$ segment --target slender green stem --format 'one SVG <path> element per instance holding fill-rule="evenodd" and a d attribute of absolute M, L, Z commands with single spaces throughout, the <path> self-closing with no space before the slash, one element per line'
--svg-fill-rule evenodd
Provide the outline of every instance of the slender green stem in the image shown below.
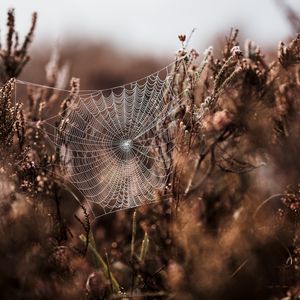
<path fill-rule="evenodd" d="M 108 280 L 111 280 L 111 282 L 113 289 L 114 292 L 117 293 L 121 292 L 119 283 L 112 273 L 110 272 L 109 268 L 97 250 L 95 246 L 95 242 L 92 234 L 90 234 L 89 239 L 88 248 L 93 254 L 99 263 L 102 270 L 105 276 Z M 86 237 L 82 234 L 78 237 L 85 243 L 86 243 Z"/>
<path fill-rule="evenodd" d="M 148 249 L 149 244 L 149 240 L 147 232 L 145 232 L 144 239 L 143 238 L 140 254 L 140 261 L 143 263 L 145 259 Z"/>
<path fill-rule="evenodd" d="M 133 258 L 134 254 L 134 250 L 136 233 L 136 209 L 133 214 L 132 227 L 132 231 L 131 246 L 131 259 Z"/>

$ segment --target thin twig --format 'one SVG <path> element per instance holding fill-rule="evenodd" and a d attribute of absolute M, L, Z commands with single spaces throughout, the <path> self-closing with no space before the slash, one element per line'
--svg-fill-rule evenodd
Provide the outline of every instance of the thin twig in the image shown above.
<path fill-rule="evenodd" d="M 232 278 L 248 263 L 248 259 L 246 259 L 232 274 L 230 277 Z"/>

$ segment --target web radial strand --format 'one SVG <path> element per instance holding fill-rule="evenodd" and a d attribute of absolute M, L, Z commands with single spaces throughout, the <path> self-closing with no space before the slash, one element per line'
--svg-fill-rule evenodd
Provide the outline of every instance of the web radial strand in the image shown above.
<path fill-rule="evenodd" d="M 141 81 L 136 82 L 113 89 L 81 94 L 75 99 L 63 113 L 58 126 L 46 121 L 44 125 L 53 130 L 48 135 L 60 155 L 60 163 L 64 166 L 68 179 L 83 195 L 88 202 L 99 204 L 105 213 L 141 205 L 155 200 L 156 193 L 165 188 L 166 181 L 171 172 L 172 153 L 174 142 L 172 132 L 172 114 L 175 107 L 179 105 L 172 90 L 172 82 L 175 75 L 168 68 L 147 77 Z"/>

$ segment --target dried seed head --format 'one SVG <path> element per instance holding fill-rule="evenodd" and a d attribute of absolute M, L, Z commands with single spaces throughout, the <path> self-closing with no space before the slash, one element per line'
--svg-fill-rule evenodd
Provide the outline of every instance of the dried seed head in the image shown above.
<path fill-rule="evenodd" d="M 238 56 L 238 57 L 242 55 L 242 52 L 239 46 L 238 45 L 233 47 L 232 47 L 231 51 L 232 55 Z"/>
<path fill-rule="evenodd" d="M 186 39 L 186 35 L 182 34 L 178 35 L 179 40 L 183 43 L 184 43 Z"/>

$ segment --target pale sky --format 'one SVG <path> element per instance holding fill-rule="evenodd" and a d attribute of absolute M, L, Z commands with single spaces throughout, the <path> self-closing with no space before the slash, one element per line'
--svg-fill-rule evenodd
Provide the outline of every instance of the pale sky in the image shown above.
<path fill-rule="evenodd" d="M 36 10 L 39 15 L 38 25 L 35 38 L 35 46 L 47 43 L 53 44 L 58 43 L 62 44 L 67 40 L 73 37 L 83 37 L 82 41 L 89 39 L 101 42 L 103 40 L 108 41 L 119 48 L 139 54 L 145 53 L 166 54 L 173 54 L 178 48 L 177 34 L 182 33 L 188 34 L 195 26 L 196 30 L 190 45 L 202 51 L 206 48 L 217 33 L 229 32 L 230 27 L 238 27 L 242 29 L 243 36 L 254 40 L 259 44 L 272 47 L 292 33 L 291 28 L 276 4 L 274 0 L 140 0 L 0 0 L 0 26 L 3 36 L 3 30 L 5 23 L 5 15 L 8 8 L 12 7 L 16 8 L 17 29 L 22 33 L 26 32 L 30 24 L 31 13 Z M 300 0 L 287 0 L 292 6 L 300 13 Z"/>

